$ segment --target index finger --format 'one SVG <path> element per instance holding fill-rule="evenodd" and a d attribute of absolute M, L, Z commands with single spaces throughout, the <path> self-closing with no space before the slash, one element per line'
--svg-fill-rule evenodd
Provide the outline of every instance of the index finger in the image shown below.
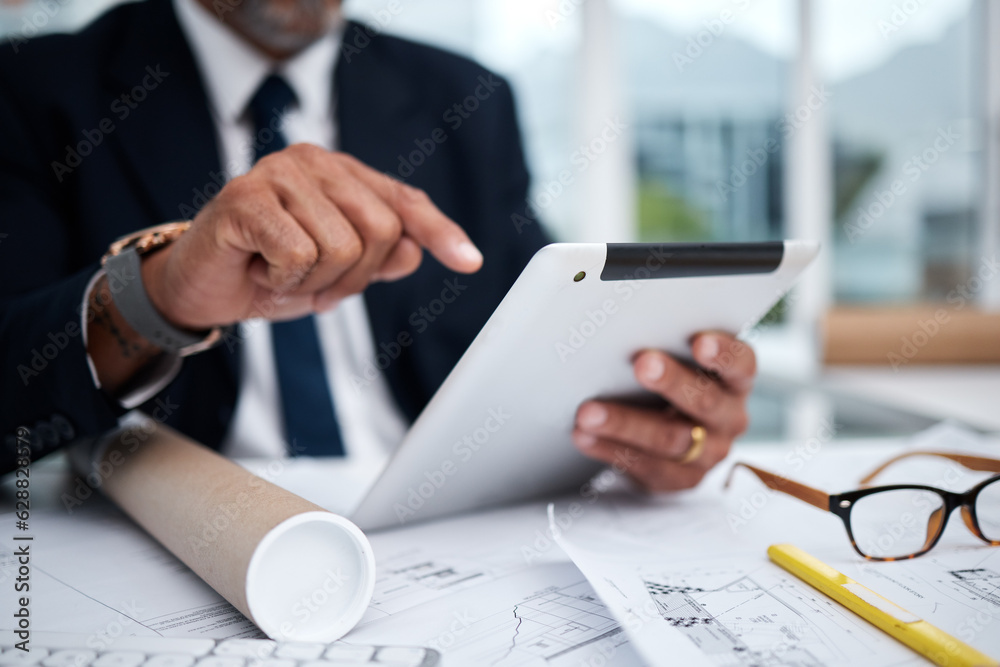
<path fill-rule="evenodd" d="M 692 341 L 692 352 L 699 365 L 719 376 L 728 388 L 738 393 L 746 393 L 751 389 L 756 371 L 756 358 L 753 349 L 747 344 L 726 333 L 720 332 L 703 332 L 696 335 Z"/>
<path fill-rule="evenodd" d="M 461 227 L 441 212 L 424 192 L 378 172 L 348 155 L 345 163 L 352 174 L 381 196 L 397 213 L 402 221 L 405 234 L 425 248 L 448 268 L 463 273 L 472 273 L 478 270 L 483 262 L 483 256 Z"/>

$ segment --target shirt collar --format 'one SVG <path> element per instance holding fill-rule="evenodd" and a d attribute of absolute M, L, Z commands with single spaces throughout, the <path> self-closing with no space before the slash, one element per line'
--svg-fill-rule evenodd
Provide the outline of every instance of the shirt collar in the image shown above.
<path fill-rule="evenodd" d="M 305 116 L 316 118 L 332 118 L 334 73 L 343 29 L 343 21 L 339 21 L 337 26 L 302 52 L 285 62 L 276 71 L 284 76 L 296 94 L 299 104 L 299 111 Z"/>
<path fill-rule="evenodd" d="M 240 121 L 252 97 L 265 78 L 272 72 L 285 77 L 298 99 L 300 112 L 309 116 L 332 117 L 333 91 L 333 72 L 338 54 L 343 22 L 305 50 L 284 62 L 275 62 L 247 42 L 224 24 L 196 0 L 173 0 L 177 17 L 194 54 L 206 86 L 209 99 L 214 112 L 223 123 L 235 123 Z"/>

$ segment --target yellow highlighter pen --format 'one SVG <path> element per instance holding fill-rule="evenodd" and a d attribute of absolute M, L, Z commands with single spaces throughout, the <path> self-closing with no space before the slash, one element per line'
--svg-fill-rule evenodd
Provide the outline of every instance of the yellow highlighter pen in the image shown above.
<path fill-rule="evenodd" d="M 999 666 L 999 662 L 909 612 L 791 544 L 779 544 L 768 547 L 768 555 L 773 562 L 928 659 L 943 667 L 976 667 Z"/>

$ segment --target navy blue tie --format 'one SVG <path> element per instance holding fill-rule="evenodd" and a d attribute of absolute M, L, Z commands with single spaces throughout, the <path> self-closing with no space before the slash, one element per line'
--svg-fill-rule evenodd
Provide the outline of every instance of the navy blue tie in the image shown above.
<path fill-rule="evenodd" d="M 296 320 L 272 323 L 273 348 L 286 437 L 292 456 L 345 456 L 345 450 L 333 403 L 332 394 L 325 370 L 315 318 L 310 315 Z M 268 154 L 285 148 L 288 144 L 281 130 L 282 116 L 287 108 L 296 102 L 295 93 L 285 80 L 275 75 L 270 75 L 262 84 L 250 102 L 249 109 L 254 126 L 254 163 Z"/>

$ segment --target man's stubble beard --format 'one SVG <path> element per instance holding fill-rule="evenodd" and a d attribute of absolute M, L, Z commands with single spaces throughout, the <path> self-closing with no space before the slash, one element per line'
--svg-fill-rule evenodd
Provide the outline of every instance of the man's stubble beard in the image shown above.
<path fill-rule="evenodd" d="M 273 52 L 293 54 L 302 50 L 334 28 L 341 20 L 339 7 L 331 7 L 328 0 L 297 0 L 293 2 L 269 0 L 240 0 L 234 11 L 226 20 L 254 41 Z"/>

